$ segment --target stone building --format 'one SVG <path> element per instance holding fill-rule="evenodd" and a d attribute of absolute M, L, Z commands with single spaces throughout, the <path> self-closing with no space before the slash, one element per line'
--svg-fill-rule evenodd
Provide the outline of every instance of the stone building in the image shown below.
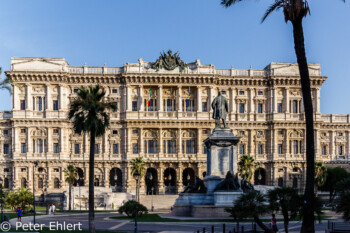
<path fill-rule="evenodd" d="M 77 167 L 81 180 L 77 182 L 86 186 L 88 181 L 89 143 L 89 135 L 75 135 L 67 118 L 70 100 L 74 99 L 80 86 L 100 84 L 107 92 L 105 100 L 115 102 L 118 110 L 109 113 L 110 119 L 110 126 L 104 135 L 96 140 L 95 150 L 96 156 L 95 185 L 119 191 L 135 192 L 135 181 L 130 173 L 130 162 L 133 158 L 142 157 L 146 162 L 148 167 L 146 176 L 141 183 L 141 192 L 150 194 L 175 193 L 182 191 L 184 186 L 195 181 L 195 174 L 202 178 L 203 173 L 206 169 L 206 149 L 202 141 L 211 133 L 215 125 L 211 118 L 212 112 L 210 103 L 220 90 L 229 101 L 228 125 L 236 136 L 241 137 L 238 147 L 238 155 L 247 154 L 253 156 L 258 165 L 254 178 L 256 184 L 279 185 L 288 185 L 302 188 L 305 181 L 305 131 L 304 112 L 297 64 L 286 63 L 272 63 L 261 70 L 218 69 L 213 65 L 202 65 L 199 60 L 185 65 L 166 69 L 161 66 L 153 69 L 152 63 L 139 59 L 139 63 L 127 63 L 122 67 L 106 67 L 70 66 L 64 58 L 23 58 L 17 57 L 11 59 L 11 70 L 5 73 L 13 82 L 13 93 L 12 112 L 0 112 L 0 176 L 4 181 L 4 188 L 33 187 L 33 171 L 35 174 L 36 194 L 65 192 L 68 187 L 64 180 L 63 169 L 72 164 Z M 340 166 L 350 169 L 350 115 L 325 115 L 320 113 L 320 89 L 327 77 L 321 76 L 320 64 L 309 64 L 312 86 L 312 93 L 315 116 L 316 160 L 322 161 L 329 166 Z M 34 161 L 40 162 L 34 171 Z"/>

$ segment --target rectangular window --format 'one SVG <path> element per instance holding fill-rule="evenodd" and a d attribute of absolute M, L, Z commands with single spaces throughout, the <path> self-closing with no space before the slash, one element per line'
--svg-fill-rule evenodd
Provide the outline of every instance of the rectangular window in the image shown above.
<path fill-rule="evenodd" d="M 42 98 L 40 97 L 38 97 L 38 110 L 41 111 L 43 110 L 42 105 Z"/>
<path fill-rule="evenodd" d="M 238 132 L 241 134 L 239 135 L 245 135 L 245 132 L 243 131 Z"/>
<path fill-rule="evenodd" d="M 202 102 L 202 112 L 207 112 L 207 102 Z"/>
<path fill-rule="evenodd" d="M 118 144 L 113 144 L 113 154 L 118 154 Z"/>
<path fill-rule="evenodd" d="M 134 129 L 132 130 L 132 134 L 133 134 L 137 135 L 138 133 L 138 129 Z"/>
<path fill-rule="evenodd" d="M 343 134 L 344 133 L 340 132 L 339 131 L 338 136 L 343 136 Z"/>
<path fill-rule="evenodd" d="M 118 103 L 116 102 L 114 103 L 115 107 L 114 112 L 118 112 Z"/>
<path fill-rule="evenodd" d="M 59 129 L 55 128 L 54 130 L 53 128 L 53 134 L 57 135 L 59 133 Z"/>
<path fill-rule="evenodd" d="M 26 143 L 21 143 L 21 153 L 26 153 Z"/>
<path fill-rule="evenodd" d="M 258 91 L 258 95 L 263 95 L 263 91 Z"/>
<path fill-rule="evenodd" d="M 239 153 L 241 154 L 245 154 L 245 145 L 243 144 L 242 143 L 239 147 Z"/>
<path fill-rule="evenodd" d="M 80 154 L 80 144 L 75 144 L 74 149 L 74 153 L 76 154 Z"/>
<path fill-rule="evenodd" d="M 338 153 L 339 155 L 343 155 L 343 146 L 341 145 L 339 146 L 338 147 Z"/>
<path fill-rule="evenodd" d="M 155 99 L 145 99 L 145 110 L 148 109 L 146 110 L 150 112 L 157 111 L 157 100 Z"/>
<path fill-rule="evenodd" d="M 133 154 L 137 154 L 138 152 L 138 143 L 133 143 L 132 146 Z"/>
<path fill-rule="evenodd" d="M 38 139 L 38 153 L 43 153 L 43 143 L 42 139 Z"/>
<path fill-rule="evenodd" d="M 293 154 L 298 154 L 299 151 L 298 142 L 297 140 L 293 140 Z"/>
<path fill-rule="evenodd" d="M 99 154 L 99 144 L 95 144 L 94 149 L 94 154 Z"/>
<path fill-rule="evenodd" d="M 118 130 L 113 130 L 112 133 L 113 135 L 117 135 L 118 134 Z"/>
<path fill-rule="evenodd" d="M 205 144 L 203 144 L 203 154 L 207 154 L 207 148 Z"/>
<path fill-rule="evenodd" d="M 186 154 L 191 154 L 191 140 L 186 140 Z"/>
<path fill-rule="evenodd" d="M 58 100 L 53 100 L 53 109 L 54 111 L 58 111 L 59 107 L 58 104 Z"/>
<path fill-rule="evenodd" d="M 278 144 L 278 154 L 283 154 L 283 145 L 282 144 Z"/>
<path fill-rule="evenodd" d="M 112 93 L 114 94 L 118 93 L 118 90 L 116 89 L 112 89 Z"/>
<path fill-rule="evenodd" d="M 298 113 L 298 101 L 297 100 L 293 100 L 292 103 L 292 113 Z"/>
<path fill-rule="evenodd" d="M 327 150 L 325 149 L 327 149 L 325 145 L 323 145 L 322 148 L 322 155 L 326 155 L 327 154 Z"/>
<path fill-rule="evenodd" d="M 9 130 L 3 130 L 4 135 L 8 135 L 9 134 Z"/>
<path fill-rule="evenodd" d="M 27 133 L 26 132 L 26 129 L 24 128 L 22 128 L 20 132 L 23 134 Z"/>
<path fill-rule="evenodd" d="M 75 93 L 77 93 L 79 89 L 77 88 L 76 88 L 72 91 Z"/>
<path fill-rule="evenodd" d="M 20 108 L 21 110 L 25 110 L 26 108 L 26 104 L 25 100 L 21 100 L 20 103 Z"/>
<path fill-rule="evenodd" d="M 137 106 L 137 101 L 132 101 L 132 111 L 138 111 Z"/>
<path fill-rule="evenodd" d="M 263 154 L 263 146 L 264 145 L 260 144 L 258 146 L 258 154 Z"/>
<path fill-rule="evenodd" d="M 258 113 L 263 113 L 263 104 L 262 103 L 258 103 Z"/>
<path fill-rule="evenodd" d="M 208 130 L 202 130 L 202 134 L 207 134 L 208 132 Z"/>
<path fill-rule="evenodd" d="M 245 111 L 245 104 L 244 103 L 240 103 L 239 106 L 239 113 L 244 113 Z"/>
<path fill-rule="evenodd" d="M 53 150 L 54 148 L 54 153 L 57 154 L 59 153 L 59 143 L 54 143 L 54 147 Z"/>
<path fill-rule="evenodd" d="M 166 102 L 166 110 L 167 112 L 171 112 L 175 110 L 173 103 L 173 100 L 171 99 L 167 99 Z"/>
<path fill-rule="evenodd" d="M 167 152 L 168 154 L 172 154 L 173 152 L 173 143 L 172 142 L 174 141 L 170 140 L 167 140 Z"/>
<path fill-rule="evenodd" d="M 239 91 L 239 95 L 244 95 L 245 94 L 244 91 Z"/>
<path fill-rule="evenodd" d="M 282 103 L 278 103 L 277 106 L 277 111 L 278 113 L 282 113 L 283 112 L 282 105 L 283 107 Z"/>

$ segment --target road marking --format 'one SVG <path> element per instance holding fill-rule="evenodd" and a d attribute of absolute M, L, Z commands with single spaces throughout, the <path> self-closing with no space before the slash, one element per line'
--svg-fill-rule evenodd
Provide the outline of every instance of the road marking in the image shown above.
<path fill-rule="evenodd" d="M 109 228 L 108 230 L 116 230 L 116 229 L 125 225 L 130 222 L 126 221 L 124 222 L 123 222 L 119 224 Z"/>

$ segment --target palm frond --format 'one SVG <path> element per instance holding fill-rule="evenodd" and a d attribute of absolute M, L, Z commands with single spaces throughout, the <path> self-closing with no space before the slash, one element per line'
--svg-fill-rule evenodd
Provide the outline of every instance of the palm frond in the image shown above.
<path fill-rule="evenodd" d="M 273 11 L 277 10 L 283 6 L 285 0 L 281 0 L 277 1 L 268 8 L 265 13 L 261 20 L 261 23 L 263 23 L 266 19 Z"/>
<path fill-rule="evenodd" d="M 221 2 L 221 6 L 222 5 L 225 7 L 229 7 L 234 4 L 243 0 L 222 0 Z"/>

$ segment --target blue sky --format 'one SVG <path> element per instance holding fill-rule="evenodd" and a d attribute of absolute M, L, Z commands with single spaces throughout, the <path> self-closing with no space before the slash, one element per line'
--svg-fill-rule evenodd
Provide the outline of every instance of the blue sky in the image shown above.
<path fill-rule="evenodd" d="M 247 69 L 251 65 L 256 69 L 262 69 L 271 62 L 296 62 L 294 51 L 291 24 L 285 24 L 281 10 L 274 13 L 262 25 L 259 20 L 273 0 L 246 0 L 226 9 L 220 5 L 220 0 L 101 0 L 97 1 L 89 0 L 2 0 L 0 18 L 0 66 L 9 71 L 11 57 L 64 57 L 70 65 L 80 66 L 86 63 L 91 66 L 121 66 L 127 62 L 136 62 L 140 57 L 148 61 L 154 61 L 162 50 L 179 51 L 183 60 L 189 63 L 199 58 L 203 64 L 213 64 L 218 68 L 234 68 Z M 348 69 L 350 65 L 350 3 L 344 3 L 340 0 L 309 0 L 312 14 L 304 20 L 304 25 L 308 62 L 321 63 L 322 73 L 328 77 L 321 90 L 321 113 L 350 114 L 350 104 L 346 104 L 350 97 L 350 73 Z M 11 110 L 11 97 L 5 90 L 0 92 L 0 110 Z"/>

